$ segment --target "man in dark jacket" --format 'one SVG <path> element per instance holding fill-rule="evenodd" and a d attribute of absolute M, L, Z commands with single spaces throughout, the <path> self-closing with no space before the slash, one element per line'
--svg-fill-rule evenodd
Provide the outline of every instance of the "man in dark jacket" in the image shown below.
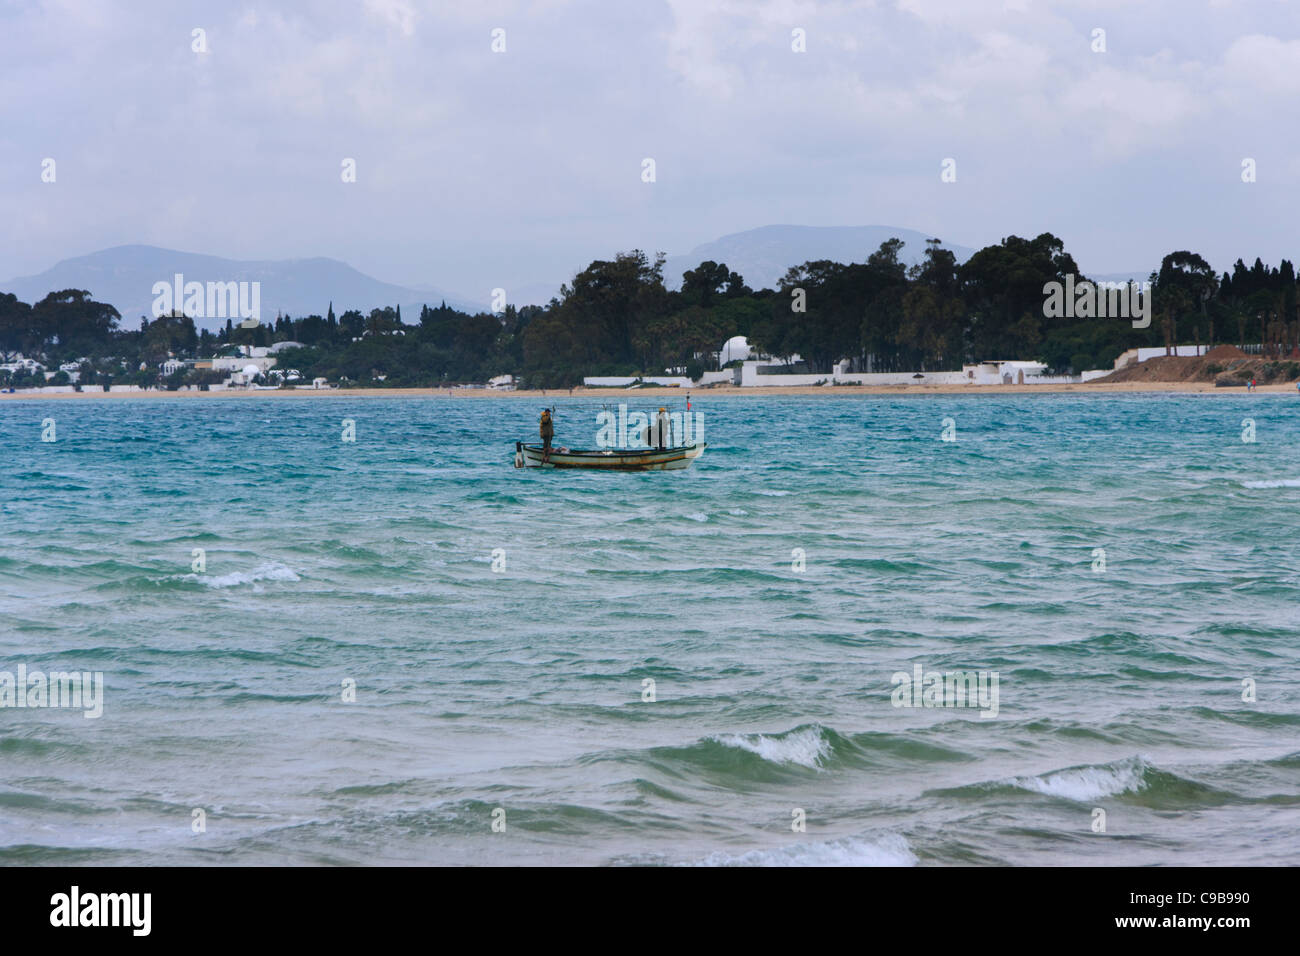
<path fill-rule="evenodd" d="M 544 462 L 548 462 L 554 432 L 554 428 L 551 413 L 549 409 L 544 409 L 541 414 L 539 429 L 540 436 L 542 440 L 544 452 L 543 457 Z"/>

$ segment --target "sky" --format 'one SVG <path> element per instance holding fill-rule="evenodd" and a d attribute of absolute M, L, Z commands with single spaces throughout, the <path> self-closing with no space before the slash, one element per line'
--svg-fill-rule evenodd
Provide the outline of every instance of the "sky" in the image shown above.
<path fill-rule="evenodd" d="M 434 285 L 481 299 L 491 288 L 566 280 L 593 259 L 634 248 L 678 254 L 726 234 L 770 224 L 899 226 L 973 248 L 1048 230 L 1062 239 L 1085 273 L 1148 271 L 1169 251 L 1191 248 L 1222 271 L 1238 258 L 1295 259 L 1300 209 L 1300 12 L 1290 0 L 870 0 L 808 3 L 783 0 L 535 0 L 528 2 L 377 0 L 280 3 L 64 0 L 0 3 L 0 279 L 40 272 L 62 259 L 135 242 L 244 260 L 332 256 L 387 282 Z M 342 181 L 347 159 L 355 160 L 356 182 Z M 654 159 L 654 182 L 643 181 L 645 159 Z M 1253 160 L 1255 182 L 1242 182 L 1246 160 Z"/>

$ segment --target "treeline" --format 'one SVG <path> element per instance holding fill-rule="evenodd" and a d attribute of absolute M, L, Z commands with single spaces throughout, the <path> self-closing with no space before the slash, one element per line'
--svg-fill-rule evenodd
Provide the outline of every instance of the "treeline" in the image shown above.
<path fill-rule="evenodd" d="M 1045 285 L 1085 279 L 1060 239 L 1045 233 L 1031 240 L 1013 236 L 978 251 L 962 265 L 937 239 L 929 241 L 920 262 L 909 268 L 902 259 L 903 241 L 891 238 L 859 263 L 812 261 L 788 269 L 775 290 L 753 290 L 724 264 L 707 262 L 684 274 L 680 292 L 668 292 L 662 281 L 663 260 L 637 251 L 590 264 L 523 332 L 524 371 L 532 382 L 548 385 L 572 384 L 584 374 L 660 374 L 667 368 L 681 368 L 694 379 L 728 337 L 744 334 L 753 348 L 783 360 L 798 355 L 810 373 L 829 373 L 836 362 L 847 359 L 855 371 L 957 370 L 962 364 L 995 359 L 1037 359 L 1061 374 L 1111 366 L 1130 347 L 1263 343 L 1273 355 L 1292 351 L 1300 342 L 1296 276 L 1289 260 L 1270 270 L 1258 258 L 1250 269 L 1240 260 L 1220 278 L 1200 255 L 1182 250 L 1169 254 L 1149 277 L 1152 307 L 1149 327 L 1135 329 L 1130 319 L 1045 315 Z"/>
<path fill-rule="evenodd" d="M 663 280 L 664 257 L 633 251 L 590 263 L 545 306 L 507 307 L 502 314 L 466 314 L 445 306 L 424 307 L 414 323 L 404 321 L 399 307 L 288 317 L 247 330 L 231 322 L 218 332 L 199 331 L 187 315 L 142 319 L 138 330 L 123 329 L 117 311 L 80 290 L 56 291 L 32 306 L 0 293 L 0 358 L 21 354 L 53 368 L 83 359 L 81 382 L 154 384 L 167 357 L 207 358 L 237 345 L 267 346 L 290 340 L 304 347 L 280 352 L 278 366 L 335 382 L 395 386 L 483 382 L 495 375 L 513 373 L 533 388 L 575 385 L 586 375 L 659 375 L 670 369 L 694 377 L 715 366 L 714 354 L 730 336 L 745 335 L 754 349 L 779 358 L 801 357 L 808 372 L 827 372 L 845 358 L 859 371 L 942 370 L 989 359 L 1038 359 L 1060 373 L 1109 367 L 1121 352 L 1132 347 L 1182 344 L 1263 343 L 1271 354 L 1285 354 L 1300 345 L 1296 274 L 1289 260 L 1274 268 L 1240 261 L 1219 277 L 1202 257 L 1189 251 L 1171 252 L 1150 276 L 1153 302 L 1151 326 L 1137 329 L 1126 319 L 1045 316 L 1045 284 L 1083 278 L 1060 239 L 1045 233 L 1031 240 L 1014 236 L 980 250 L 962 265 L 934 239 L 916 266 L 904 264 L 900 239 L 889 239 L 859 263 L 812 261 L 791 267 L 774 289 L 754 290 L 724 264 L 707 262 L 683 274 L 680 291 L 669 291 Z M 199 381 L 202 374 L 177 372 L 165 385 Z"/>
<path fill-rule="evenodd" d="M 367 315 L 353 309 L 336 317 L 331 306 L 324 317 L 313 315 L 299 320 L 286 317 L 252 331 L 229 326 L 220 336 L 220 344 L 270 345 L 282 341 L 296 341 L 305 347 L 280 352 L 278 365 L 298 370 L 307 381 L 318 376 L 336 382 L 404 387 L 483 382 L 496 375 L 516 373 L 522 363 L 521 331 L 541 308 L 507 306 L 501 314 L 466 314 L 441 304 L 436 307 L 423 306 L 415 325 L 404 323 L 400 307 L 376 308 Z"/>
<path fill-rule="evenodd" d="M 404 323 L 400 307 L 375 308 L 367 315 L 355 310 L 296 318 L 285 315 L 247 330 L 230 319 L 218 331 L 198 330 L 192 317 L 177 313 L 152 319 L 142 317 L 137 329 L 121 328 L 121 316 L 112 306 L 94 301 L 84 289 L 54 292 L 33 306 L 0 292 L 0 365 L 19 355 L 40 361 L 50 372 L 64 365 L 77 367 L 79 384 L 127 384 L 177 386 L 221 382 L 229 374 L 190 370 L 164 375 L 160 367 L 168 358 L 197 359 L 239 354 L 238 346 L 266 347 L 286 341 L 303 345 L 277 352 L 277 368 L 296 369 L 306 382 L 317 376 L 336 382 L 394 387 L 476 382 L 521 368 L 523 360 L 519 331 L 540 308 L 508 306 L 502 315 L 461 313 L 444 305 L 423 308 L 415 325 Z M 43 375 L 21 369 L 11 372 L 0 371 L 0 385 L 46 384 Z M 71 379 L 61 371 L 50 382 L 62 385 Z"/>

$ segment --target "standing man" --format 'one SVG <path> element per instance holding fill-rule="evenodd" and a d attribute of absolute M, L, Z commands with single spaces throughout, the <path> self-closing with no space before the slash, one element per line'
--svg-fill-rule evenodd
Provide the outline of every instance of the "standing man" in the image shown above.
<path fill-rule="evenodd" d="M 660 407 L 655 425 L 656 439 L 658 449 L 662 450 L 669 446 L 671 442 L 671 424 L 669 416 L 665 407 Z"/>
<path fill-rule="evenodd" d="M 552 440 L 554 435 L 554 428 L 550 409 L 543 409 L 540 419 L 539 430 L 540 436 L 542 440 L 544 453 L 543 458 L 544 463 L 548 462 L 551 449 Z"/>

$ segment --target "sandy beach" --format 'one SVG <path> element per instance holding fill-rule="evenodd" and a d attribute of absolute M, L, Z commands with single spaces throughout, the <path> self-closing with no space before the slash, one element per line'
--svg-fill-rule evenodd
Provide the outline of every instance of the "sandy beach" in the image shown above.
<path fill-rule="evenodd" d="M 198 391 L 83 392 L 77 393 L 0 393 L 0 400 L 60 400 L 91 399 L 122 400 L 161 399 L 238 399 L 261 398 L 289 399 L 341 397 L 360 398 L 519 398 L 532 399 L 579 398 L 622 402 L 634 397 L 680 398 L 688 394 L 694 398 L 800 396 L 842 397 L 915 394 L 982 395 L 1011 394 L 1042 394 L 1189 393 L 1246 394 L 1246 387 L 1218 387 L 1208 382 L 1130 382 L 1108 383 L 1093 382 L 1085 384 L 1042 385 L 931 385 L 758 387 L 716 386 L 705 388 L 648 387 L 631 389 L 589 388 L 533 390 L 506 390 L 463 388 L 380 388 L 298 389 Z M 1294 383 L 1256 386 L 1256 392 L 1298 393 Z"/>

